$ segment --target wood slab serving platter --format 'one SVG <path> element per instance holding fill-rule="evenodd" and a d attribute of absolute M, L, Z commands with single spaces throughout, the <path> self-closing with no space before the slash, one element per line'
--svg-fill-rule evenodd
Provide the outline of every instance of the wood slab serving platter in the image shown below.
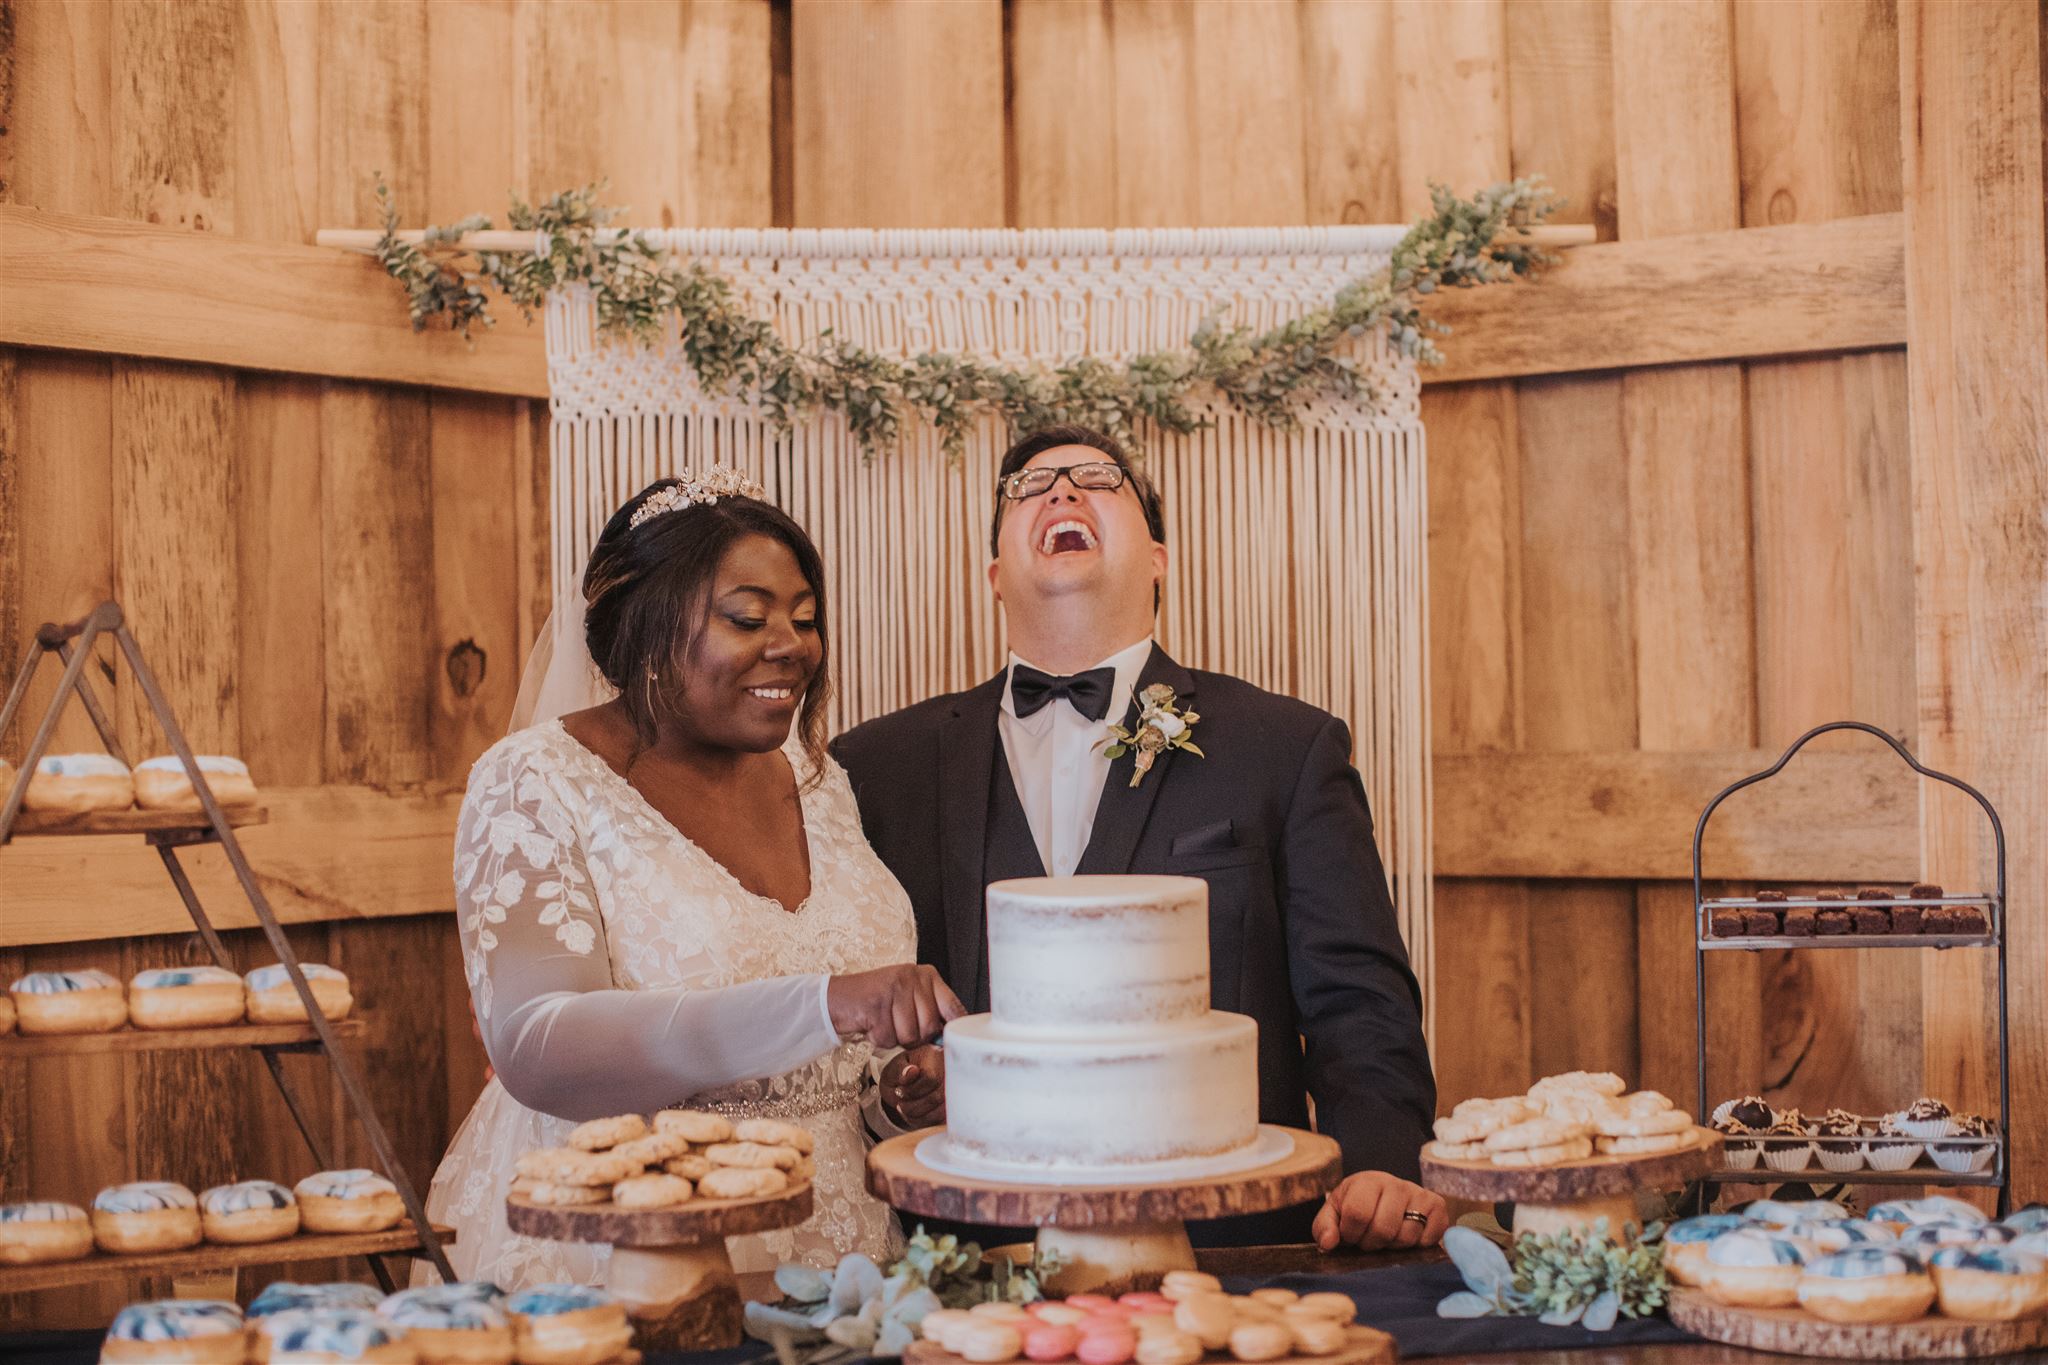
<path fill-rule="evenodd" d="M 687 1245 L 784 1228 L 805 1222 L 813 1212 L 813 1185 L 806 1179 L 772 1196 L 744 1199 L 693 1199 L 685 1204 L 659 1209 L 623 1209 L 610 1202 L 576 1206 L 540 1206 L 514 1196 L 507 1198 L 507 1227 L 522 1235 L 551 1240 L 633 1247 L 657 1247 Z"/>
<path fill-rule="evenodd" d="M 1272 1365 L 1393 1365 L 1399 1358 L 1394 1338 L 1387 1333 L 1354 1324 L 1347 1328 L 1345 1344 L 1337 1353 L 1316 1357 L 1293 1355 L 1277 1361 Z M 906 1365 L 968 1365 L 964 1357 L 947 1351 L 934 1342 L 919 1340 L 907 1347 L 903 1358 Z M 1197 1365 L 1240 1365 L 1228 1352 L 1210 1352 Z M 1079 1365 L 1070 1360 L 1064 1365 Z"/>
<path fill-rule="evenodd" d="M 1505 1201 L 1558 1204 L 1629 1193 L 1636 1189 L 1678 1188 L 1723 1164 L 1723 1138 L 1711 1129 L 1695 1125 L 1689 1144 L 1668 1152 L 1635 1156 L 1595 1155 L 1587 1159 L 1542 1167 L 1500 1167 L 1483 1160 L 1447 1160 L 1431 1156 L 1426 1147 L 1420 1160 L 1425 1186 L 1444 1195 L 1482 1202 Z"/>
<path fill-rule="evenodd" d="M 1901 1324 L 1839 1324 L 1827 1322 L 1796 1308 L 1744 1308 L 1720 1304 L 1699 1290 L 1674 1290 L 1669 1305 L 1670 1318 L 1680 1328 L 1724 1344 L 1785 1354 L 1848 1360 L 1952 1360 L 2007 1356 L 2048 1348 L 2048 1319 L 2012 1322 L 1977 1322 L 1936 1316 Z"/>

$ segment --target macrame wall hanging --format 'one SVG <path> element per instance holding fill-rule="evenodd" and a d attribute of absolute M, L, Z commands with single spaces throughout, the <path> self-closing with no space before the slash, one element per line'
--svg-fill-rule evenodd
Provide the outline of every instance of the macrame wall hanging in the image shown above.
<path fill-rule="evenodd" d="M 1183 665 L 1224 671 L 1328 709 L 1349 723 L 1413 965 L 1429 994 L 1432 962 L 1425 465 L 1416 368 L 1368 338 L 1360 350 L 1383 399 L 1378 411 L 1323 405 L 1306 411 L 1297 430 L 1279 431 L 1215 402 L 1212 427 L 1184 437 L 1145 430 L 1143 458 L 1165 498 L 1170 564 L 1158 638 Z M 783 432 L 741 400 L 704 392 L 673 339 L 653 347 L 601 336 L 589 291 L 578 286 L 551 295 L 545 317 L 552 414 L 552 564 L 556 591 L 573 590 L 603 522 L 633 492 L 680 467 L 723 461 L 749 471 L 816 540 L 828 569 L 834 627 L 833 732 L 908 704 L 985 681 L 1006 658 L 1001 616 L 986 582 L 987 535 L 998 459 L 1013 435 L 993 418 L 973 431 L 963 459 L 948 460 L 931 429 L 908 423 L 900 448 L 865 460 L 838 417 L 816 417 Z M 1229 230 L 677 230 L 644 234 L 678 256 L 708 262 L 791 343 L 825 332 L 902 359 L 927 351 L 965 352 L 1017 365 L 1179 347 L 1212 310 L 1261 329 L 1326 304 L 1343 284 L 1384 267 L 1404 228 L 1339 227 Z"/>

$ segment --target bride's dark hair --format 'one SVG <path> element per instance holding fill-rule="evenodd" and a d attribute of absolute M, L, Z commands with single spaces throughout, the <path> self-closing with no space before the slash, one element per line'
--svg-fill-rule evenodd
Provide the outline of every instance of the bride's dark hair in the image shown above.
<path fill-rule="evenodd" d="M 716 502 L 656 513 L 636 527 L 631 519 L 649 497 L 681 481 L 660 479 L 624 504 L 608 521 L 592 551 L 583 580 L 586 609 L 586 644 L 599 672 L 621 693 L 643 747 L 655 742 L 657 716 L 671 705 L 649 672 L 687 667 L 708 620 L 710 596 L 718 566 L 734 543 L 749 535 L 764 535 L 788 547 L 813 594 L 820 665 L 801 702 L 796 728 L 810 768 L 806 790 L 821 780 L 825 767 L 824 709 L 831 693 L 824 565 L 815 545 L 798 524 L 773 504 L 740 495 L 721 495 Z"/>

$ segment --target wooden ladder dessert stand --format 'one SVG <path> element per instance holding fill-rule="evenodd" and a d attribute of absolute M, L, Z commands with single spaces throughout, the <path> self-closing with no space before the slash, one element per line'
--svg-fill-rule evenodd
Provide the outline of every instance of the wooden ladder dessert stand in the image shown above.
<path fill-rule="evenodd" d="M 247 1045 L 260 1054 L 316 1164 L 323 1170 L 335 1166 L 303 1101 L 277 1057 L 280 1052 L 311 1050 L 323 1054 L 381 1169 L 399 1193 L 411 1223 L 389 1233 L 348 1236 L 305 1235 L 251 1246 L 209 1246 L 157 1256 L 94 1255 L 82 1260 L 0 1269 L 0 1293 L 148 1273 L 194 1273 L 210 1269 L 363 1254 L 386 1293 L 396 1285 L 377 1253 L 421 1250 L 447 1281 L 457 1278 L 441 1247 L 451 1234 L 431 1224 L 355 1069 L 339 1045 L 339 1038 L 361 1032 L 361 1023 L 327 1019 L 234 833 L 235 827 L 264 823 L 268 812 L 261 806 L 222 807 L 209 786 L 180 725 L 115 602 L 107 600 L 78 622 L 40 626 L 0 710 L 0 734 L 11 724 L 42 661 L 52 655 L 63 664 L 59 682 L 24 754 L 13 785 L 0 796 L 0 846 L 17 836 L 140 834 L 157 852 L 196 929 L 217 964 L 240 975 L 234 959 L 212 924 L 176 851 L 179 847 L 218 843 L 263 932 L 308 1013 L 305 1026 L 246 1025 L 189 1032 L 121 1030 L 106 1034 L 15 1036 L 0 1039 L 0 1058 L 78 1052 L 117 1052 Z M 200 812 L 135 810 L 66 815 L 22 811 L 23 797 L 69 697 L 78 697 L 110 755 L 127 763 L 120 741 L 86 674 L 102 636 L 112 639 L 196 791 Z"/>
<path fill-rule="evenodd" d="M 1584 1229 L 1603 1217 L 1614 1236 L 1627 1224 L 1642 1221 L 1633 1196 L 1637 1189 L 1679 1189 L 1722 1165 L 1722 1136 L 1706 1127 L 1694 1126 L 1691 1144 L 1674 1151 L 1644 1156 L 1600 1156 L 1546 1167 L 1504 1168 L 1486 1162 L 1436 1159 L 1425 1150 L 1421 1159 L 1422 1184 L 1441 1195 L 1488 1203 L 1514 1202 L 1513 1232 L 1546 1235 L 1565 1228 Z"/>
<path fill-rule="evenodd" d="M 1184 1222 L 1268 1211 L 1320 1198 L 1338 1183 L 1342 1159 L 1335 1140 L 1305 1130 L 1284 1129 L 1295 1142 L 1290 1155 L 1264 1166 L 1219 1176 L 1116 1186 L 1059 1186 L 970 1179 L 935 1170 L 917 1158 L 918 1144 L 944 1129 L 930 1128 L 884 1141 L 868 1153 L 867 1180 L 870 1193 L 903 1212 L 972 1223 L 1037 1227 L 1036 1247 L 1059 1254 L 1063 1265 L 1045 1289 L 1058 1297 L 1087 1292 L 1112 1294 L 1157 1288 L 1167 1271 L 1197 1266 Z"/>
<path fill-rule="evenodd" d="M 696 1351 L 732 1348 L 743 1341 L 743 1304 L 725 1238 L 796 1226 L 812 1216 L 813 1188 L 807 1179 L 774 1195 L 751 1199 L 699 1200 L 667 1209 L 622 1209 L 611 1203 L 567 1207 L 534 1205 L 516 1196 L 507 1198 L 507 1225 L 516 1234 L 548 1240 L 611 1244 L 605 1288 L 625 1305 L 639 1346 L 646 1351 Z"/>

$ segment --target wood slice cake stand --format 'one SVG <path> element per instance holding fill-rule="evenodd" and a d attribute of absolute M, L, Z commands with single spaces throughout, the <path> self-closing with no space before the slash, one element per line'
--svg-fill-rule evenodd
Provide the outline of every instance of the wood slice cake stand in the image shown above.
<path fill-rule="evenodd" d="M 734 1200 L 696 1200 L 668 1209 L 629 1210 L 607 1203 L 568 1207 L 542 1206 L 507 1197 L 507 1222 L 513 1233 L 547 1240 L 611 1244 L 605 1287 L 625 1305 L 641 1349 L 687 1351 L 730 1348 L 743 1341 L 743 1305 L 724 1239 L 794 1226 L 807 1220 L 813 1212 L 812 1184 L 804 1180 L 773 1196 Z"/>
<path fill-rule="evenodd" d="M 1308 1357 L 1297 1355 L 1277 1361 L 1273 1365 L 1395 1365 L 1399 1358 L 1395 1338 L 1384 1332 L 1352 1324 L 1347 1330 L 1344 1343 L 1338 1351 L 1326 1356 Z M 904 1365 L 967 1365 L 965 1358 L 946 1350 L 935 1342 L 919 1339 L 904 1351 Z M 1228 1352 L 1208 1352 L 1197 1365 L 1240 1365 Z"/>
<path fill-rule="evenodd" d="M 1536 1168 L 1499 1167 L 1483 1161 L 1447 1160 L 1432 1157 L 1426 1147 L 1420 1160 L 1423 1186 L 1444 1195 L 1480 1202 L 1514 1202 L 1514 1232 L 1544 1235 L 1565 1228 L 1585 1228 L 1603 1216 L 1614 1234 L 1625 1224 L 1641 1222 L 1633 1194 L 1637 1190 L 1678 1188 L 1723 1165 L 1721 1134 L 1695 1125 L 1690 1144 L 1673 1151 L 1643 1156 L 1594 1156 L 1584 1160 Z"/>
<path fill-rule="evenodd" d="M 1333 1139 L 1306 1131 L 1282 1128 L 1295 1142 L 1290 1155 L 1261 1167 L 1217 1176 L 1113 1186 L 1062 1186 L 973 1179 L 938 1171 L 917 1159 L 917 1145 L 944 1129 L 931 1127 L 882 1142 L 868 1153 L 867 1188 L 878 1198 L 904 1212 L 973 1223 L 1036 1227 L 1038 1249 L 1058 1253 L 1064 1265 L 1045 1288 L 1058 1297 L 1086 1292 L 1114 1294 L 1158 1287 L 1168 1270 L 1196 1268 L 1184 1221 L 1269 1211 L 1320 1198 L 1337 1184 L 1341 1168 L 1340 1150 Z"/>
<path fill-rule="evenodd" d="M 1764 1351 L 1853 1360 L 1944 1360 L 2002 1356 L 2048 1347 L 2048 1320 L 1981 1322 L 1934 1316 L 1900 1324 L 1840 1324 L 1824 1321 L 1797 1308 L 1746 1308 L 1723 1305 L 1698 1290 L 1674 1289 L 1667 1309 L 1673 1322 L 1685 1330 L 1717 1342 Z"/>

